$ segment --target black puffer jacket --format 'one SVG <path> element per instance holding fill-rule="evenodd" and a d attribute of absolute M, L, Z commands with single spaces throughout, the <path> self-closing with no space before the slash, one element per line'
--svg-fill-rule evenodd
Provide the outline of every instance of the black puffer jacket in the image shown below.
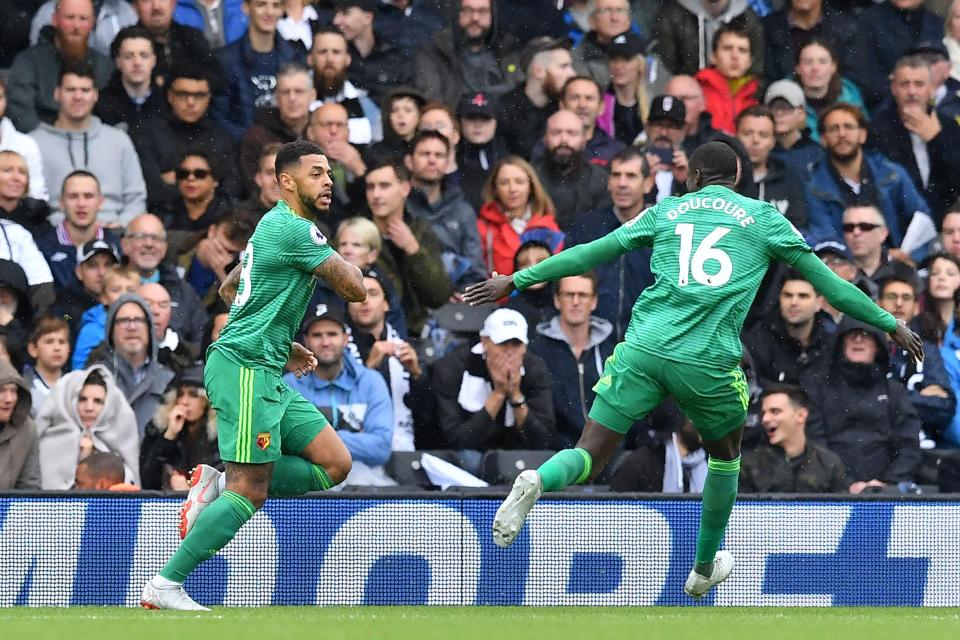
<path fill-rule="evenodd" d="M 810 439 L 839 455 L 847 471 L 847 483 L 876 479 L 889 483 L 913 480 L 922 461 L 919 443 L 919 419 L 904 387 L 897 381 L 888 379 L 889 360 L 885 337 L 880 330 L 846 316 L 838 327 L 836 347 L 830 367 L 825 376 L 819 376 L 809 382 L 806 389 L 811 401 L 811 413 L 807 423 L 807 434 Z M 877 343 L 877 357 L 873 364 L 852 363 L 845 359 L 843 345 L 845 334 L 860 330 L 867 332 Z"/>
<path fill-rule="evenodd" d="M 742 337 L 744 345 L 753 359 L 761 386 L 773 383 L 785 383 L 803 385 L 806 380 L 821 377 L 830 366 L 836 340 L 826 329 L 825 320 L 827 314 L 819 314 L 815 320 L 810 345 L 805 348 L 795 339 L 790 336 L 779 309 L 775 308 L 749 331 L 744 333 Z"/>

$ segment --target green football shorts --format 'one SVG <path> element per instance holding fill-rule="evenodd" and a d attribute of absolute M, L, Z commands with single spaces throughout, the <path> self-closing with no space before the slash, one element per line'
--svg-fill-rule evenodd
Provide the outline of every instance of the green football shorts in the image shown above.
<path fill-rule="evenodd" d="M 636 421 L 642 419 L 670 394 L 676 399 L 681 410 L 691 421 L 705 441 L 716 440 L 730 433 L 744 423 L 749 402 L 749 395 L 745 375 L 739 367 L 725 373 L 700 365 L 680 363 L 650 354 L 620 342 L 606 362 L 602 375 L 593 389 L 597 394 L 588 417 L 607 427 L 624 435 Z"/>
<path fill-rule="evenodd" d="M 282 455 L 298 455 L 329 423 L 316 407 L 295 391 L 278 375 L 264 370 L 247 368 L 233 361 L 216 349 L 211 349 L 204 370 L 204 382 L 211 405 L 217 415 L 218 445 L 222 461 L 260 464 L 276 461 Z"/>

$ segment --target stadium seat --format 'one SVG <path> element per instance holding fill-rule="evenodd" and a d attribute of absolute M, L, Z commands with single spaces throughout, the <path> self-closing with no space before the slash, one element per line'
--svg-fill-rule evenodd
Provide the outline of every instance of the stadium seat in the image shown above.
<path fill-rule="evenodd" d="M 548 450 L 493 450 L 485 453 L 481 462 L 480 473 L 480 478 L 492 485 L 511 484 L 522 471 L 529 469 L 535 469 L 548 460 L 556 452 Z"/>
<path fill-rule="evenodd" d="M 427 451 L 393 452 L 390 458 L 385 465 L 385 472 L 402 486 L 413 486 L 427 488 L 435 488 L 422 468 L 420 461 L 423 453 L 428 453 L 455 465 L 462 467 L 462 461 L 455 451 L 448 450 L 431 450 Z"/>

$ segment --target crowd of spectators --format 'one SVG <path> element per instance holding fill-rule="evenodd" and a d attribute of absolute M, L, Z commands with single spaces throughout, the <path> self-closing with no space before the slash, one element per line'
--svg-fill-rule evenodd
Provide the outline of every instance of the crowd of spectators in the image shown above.
<path fill-rule="evenodd" d="M 317 371 L 289 383 L 325 414 L 355 459 L 347 485 L 394 485 L 390 462 L 395 453 L 443 449 L 471 473 L 481 474 L 490 451 L 558 450 L 577 442 L 605 361 L 626 331 L 636 298 L 653 280 L 649 250 L 633 252 L 583 275 L 519 292 L 481 315 L 458 302 L 463 288 L 496 273 L 507 274 L 610 232 L 665 198 L 685 194 L 689 155 L 701 144 L 720 139 L 733 147 L 743 163 L 739 192 L 769 202 L 799 230 L 826 264 L 924 336 L 927 358 L 914 364 L 883 333 L 838 314 L 798 272 L 773 263 L 743 329 L 744 357 L 752 394 L 742 489 L 761 492 L 907 491 L 930 480 L 930 454 L 960 448 L 960 13 L 960 0 L 11 0 L 0 9 L 0 489 L 184 489 L 193 464 L 219 464 L 216 417 L 203 390 L 204 353 L 228 320 L 216 289 L 241 258 L 259 219 L 280 199 L 274 164 L 281 144 L 304 138 L 322 147 L 336 182 L 330 211 L 316 222 L 335 249 L 363 270 L 367 300 L 348 304 L 320 281 L 297 338 L 318 357 Z M 696 492 L 702 487 L 707 459 L 695 428 L 668 402 L 638 424 L 602 481 L 621 490 Z"/>

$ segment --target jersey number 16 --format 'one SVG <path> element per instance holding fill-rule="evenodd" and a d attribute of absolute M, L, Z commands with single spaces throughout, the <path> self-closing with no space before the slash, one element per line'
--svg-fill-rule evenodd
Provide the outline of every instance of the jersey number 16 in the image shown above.
<path fill-rule="evenodd" d="M 729 255 L 722 250 L 713 246 L 732 230 L 728 228 L 718 227 L 708 234 L 694 251 L 693 247 L 694 225 L 685 223 L 676 225 L 675 234 L 680 236 L 678 287 L 684 287 L 688 284 L 691 273 L 696 282 L 705 286 L 718 287 L 727 283 L 732 275 L 733 266 Z M 708 274 L 705 270 L 705 263 L 709 260 L 715 260 L 721 266 L 715 274 Z"/>

